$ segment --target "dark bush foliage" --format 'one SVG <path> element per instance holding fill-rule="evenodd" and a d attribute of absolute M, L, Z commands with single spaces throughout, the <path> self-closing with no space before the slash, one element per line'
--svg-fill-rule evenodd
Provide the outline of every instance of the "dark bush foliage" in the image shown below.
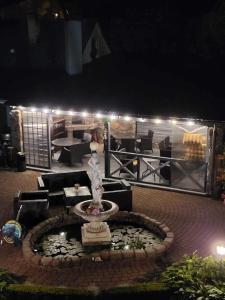
<path fill-rule="evenodd" d="M 162 275 L 162 280 L 168 287 L 173 289 L 176 293 L 180 295 L 181 299 L 193 299 L 202 300 L 221 299 L 225 299 L 225 260 L 218 260 L 211 256 L 205 258 L 201 257 L 195 252 L 192 256 L 184 256 L 183 260 L 170 266 L 166 270 Z"/>

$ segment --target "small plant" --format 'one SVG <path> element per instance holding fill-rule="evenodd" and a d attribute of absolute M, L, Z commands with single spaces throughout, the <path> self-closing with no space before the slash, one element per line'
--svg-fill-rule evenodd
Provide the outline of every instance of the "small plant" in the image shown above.
<path fill-rule="evenodd" d="M 137 237 L 136 239 L 132 241 L 129 245 L 131 249 L 144 249 L 145 247 L 144 242 L 139 239 L 141 238 Z"/>
<path fill-rule="evenodd" d="M 18 281 L 18 278 L 14 275 L 3 269 L 0 269 L 0 283 L 10 284 L 15 283 L 19 282 Z"/>
<path fill-rule="evenodd" d="M 128 242 L 127 241 L 125 242 L 126 241 L 121 241 L 121 243 L 117 246 L 119 250 L 128 249 L 145 249 L 145 245 L 143 241 L 142 242 L 138 236 L 136 239 L 135 237 L 135 239 Z M 126 248 L 127 247 L 129 248 Z"/>
<path fill-rule="evenodd" d="M 3 269 L 0 269 L 0 300 L 5 299 L 5 297 L 3 293 L 4 291 L 4 289 L 7 285 L 16 283 L 18 282 L 18 278 L 15 275 L 11 274 L 7 271 Z"/>
<path fill-rule="evenodd" d="M 195 252 L 190 256 L 186 256 L 179 262 L 174 264 L 166 269 L 166 271 L 162 273 L 162 281 L 169 287 L 175 290 L 175 293 L 182 295 L 183 299 L 212 300 L 210 299 L 225 299 L 225 260 L 217 260 L 211 256 L 205 257 L 206 258 L 201 257 Z"/>

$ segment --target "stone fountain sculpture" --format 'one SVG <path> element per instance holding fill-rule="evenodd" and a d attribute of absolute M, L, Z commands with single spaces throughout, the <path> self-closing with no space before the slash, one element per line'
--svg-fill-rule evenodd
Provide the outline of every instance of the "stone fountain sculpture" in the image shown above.
<path fill-rule="evenodd" d="M 110 216 L 114 214 L 119 210 L 118 206 L 114 202 L 106 200 L 102 200 L 103 189 L 102 184 L 102 180 L 99 168 L 99 162 L 97 153 L 98 145 L 97 141 L 90 144 L 91 153 L 91 157 L 88 163 L 91 168 L 91 185 L 93 200 L 84 201 L 78 204 L 73 208 L 73 212 L 80 216 L 90 223 L 84 223 L 81 229 L 82 239 L 82 243 L 84 246 L 99 245 L 105 245 L 111 243 L 111 235 L 109 227 L 107 223 L 102 221 L 107 220 Z"/>

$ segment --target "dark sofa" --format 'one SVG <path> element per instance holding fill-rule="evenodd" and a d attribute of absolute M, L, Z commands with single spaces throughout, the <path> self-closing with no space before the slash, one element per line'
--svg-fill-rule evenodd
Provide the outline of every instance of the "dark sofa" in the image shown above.
<path fill-rule="evenodd" d="M 120 210 L 132 211 L 132 192 L 130 184 L 125 180 L 123 179 L 119 181 L 112 181 L 103 182 L 103 186 L 104 190 L 102 197 L 102 199 L 109 200 L 114 202 L 118 205 Z"/>
<path fill-rule="evenodd" d="M 72 187 L 75 183 L 79 183 L 81 187 L 82 186 L 88 186 L 91 192 L 91 182 L 89 177 L 86 171 L 76 171 L 78 172 L 56 173 L 48 173 L 44 174 L 38 178 L 38 189 L 49 189 L 49 198 L 50 204 L 58 204 L 56 203 L 64 204 L 64 194 L 63 187 Z M 104 190 L 103 194 L 102 199 L 109 200 L 114 202 L 118 205 L 120 210 L 132 211 L 132 192 L 130 184 L 124 179 L 119 181 L 103 181 L 103 186 Z"/>
<path fill-rule="evenodd" d="M 49 173 L 43 174 L 39 177 L 38 178 L 38 189 L 40 190 L 44 189 L 45 190 L 49 190 L 49 199 L 50 203 L 56 203 L 58 202 L 62 204 L 64 201 L 64 193 L 63 188 L 66 187 L 71 187 L 75 185 L 73 184 L 79 183 L 81 187 L 82 186 L 86 186 L 91 187 L 91 182 L 89 177 L 86 171 L 76 171 L 76 172 L 54 173 Z"/>

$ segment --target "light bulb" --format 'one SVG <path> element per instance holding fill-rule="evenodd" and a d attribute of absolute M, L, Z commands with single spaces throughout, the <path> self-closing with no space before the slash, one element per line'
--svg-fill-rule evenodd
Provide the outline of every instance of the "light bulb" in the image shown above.
<path fill-rule="evenodd" d="M 94 141 L 90 143 L 90 148 L 92 152 L 97 151 L 99 144 L 96 142 Z"/>
<path fill-rule="evenodd" d="M 131 119 L 131 117 L 127 116 L 125 116 L 124 119 L 126 121 L 130 121 Z"/>
<path fill-rule="evenodd" d="M 153 121 L 157 124 L 163 123 L 162 122 L 162 120 L 160 119 L 156 119 Z"/>
<path fill-rule="evenodd" d="M 221 245 L 218 245 L 216 248 L 217 254 L 221 256 L 224 256 L 225 254 L 225 247 Z"/>

